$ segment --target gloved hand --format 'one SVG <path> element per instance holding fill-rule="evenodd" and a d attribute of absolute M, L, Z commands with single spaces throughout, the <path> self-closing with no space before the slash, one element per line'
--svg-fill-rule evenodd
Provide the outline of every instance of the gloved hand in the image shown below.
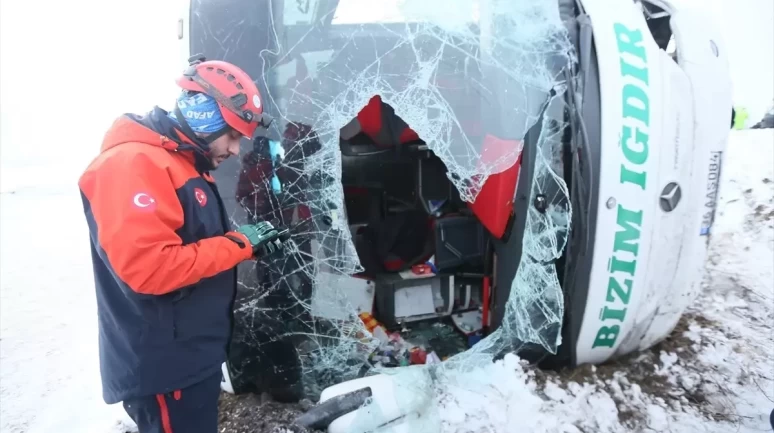
<path fill-rule="evenodd" d="M 263 221 L 256 224 L 246 224 L 239 227 L 236 232 L 243 234 L 248 240 L 252 248 L 254 257 L 265 257 L 270 255 L 279 250 L 284 249 L 284 244 L 290 237 L 287 229 L 277 229 L 271 223 Z"/>

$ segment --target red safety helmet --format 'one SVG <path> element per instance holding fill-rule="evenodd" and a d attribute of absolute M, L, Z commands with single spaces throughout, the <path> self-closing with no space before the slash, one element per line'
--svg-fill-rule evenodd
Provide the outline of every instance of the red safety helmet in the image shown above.
<path fill-rule="evenodd" d="M 246 137 L 251 139 L 258 126 L 268 127 L 271 122 L 270 118 L 263 113 L 262 101 L 258 88 L 248 74 L 238 67 L 228 62 L 213 60 L 207 61 L 204 56 L 199 55 L 189 58 L 189 67 L 177 81 L 178 85 L 186 90 L 204 93 L 214 98 L 217 102 L 226 123 Z"/>

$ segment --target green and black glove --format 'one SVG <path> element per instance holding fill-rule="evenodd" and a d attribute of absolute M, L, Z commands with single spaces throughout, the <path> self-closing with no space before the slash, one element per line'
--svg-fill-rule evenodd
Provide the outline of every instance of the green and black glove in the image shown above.
<path fill-rule="evenodd" d="M 253 256 L 258 257 L 266 257 L 284 248 L 284 243 L 290 238 L 288 230 L 275 228 L 271 223 L 263 221 L 256 224 L 247 224 L 241 226 L 235 231 L 244 235 L 250 243 L 253 251 Z"/>

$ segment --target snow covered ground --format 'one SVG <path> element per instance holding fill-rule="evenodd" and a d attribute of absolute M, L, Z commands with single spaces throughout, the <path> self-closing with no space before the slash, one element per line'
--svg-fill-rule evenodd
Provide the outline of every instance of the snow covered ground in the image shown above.
<path fill-rule="evenodd" d="M 668 431 L 678 433 L 705 432 L 768 432 L 768 414 L 774 407 L 774 198 L 774 130 L 732 132 L 721 192 L 719 212 L 712 241 L 705 291 L 680 324 L 672 337 L 653 350 L 622 360 L 614 365 L 552 375 L 522 367 L 512 356 L 482 371 L 450 381 L 439 398 L 447 432 L 587 432 Z M 74 184 L 53 183 L 4 190 L 0 198 L 0 393 L 0 430 L 4 433 L 37 432 L 120 433 L 132 426 L 119 406 L 106 406 L 101 400 L 96 347 L 95 304 L 86 229 Z"/>
<path fill-rule="evenodd" d="M 48 185 L 21 189 L 16 192 L 3 192 L 0 198 L 0 324 L 0 386 L 0 429 L 3 433 L 30 432 L 93 432 L 108 433 L 120 412 L 104 405 L 101 399 L 96 340 L 96 307 L 91 270 L 87 232 L 76 187 L 69 183 L 61 185 Z"/>

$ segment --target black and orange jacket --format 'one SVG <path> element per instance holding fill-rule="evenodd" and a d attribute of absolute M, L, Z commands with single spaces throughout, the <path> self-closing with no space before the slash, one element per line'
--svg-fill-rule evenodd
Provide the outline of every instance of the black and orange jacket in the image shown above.
<path fill-rule="evenodd" d="M 98 310 L 100 360 L 104 399 L 109 405 L 130 398 L 171 392 L 195 383 L 218 372 L 225 360 L 232 319 L 232 305 L 236 290 L 236 264 L 251 258 L 251 248 L 243 235 L 232 232 L 218 190 L 209 174 L 197 168 L 195 146 L 179 132 L 164 110 L 157 107 L 145 116 L 125 115 L 116 120 L 106 135 L 99 155 L 78 180 L 90 233 Z M 228 238 L 226 234 L 244 240 L 242 245 Z"/>

